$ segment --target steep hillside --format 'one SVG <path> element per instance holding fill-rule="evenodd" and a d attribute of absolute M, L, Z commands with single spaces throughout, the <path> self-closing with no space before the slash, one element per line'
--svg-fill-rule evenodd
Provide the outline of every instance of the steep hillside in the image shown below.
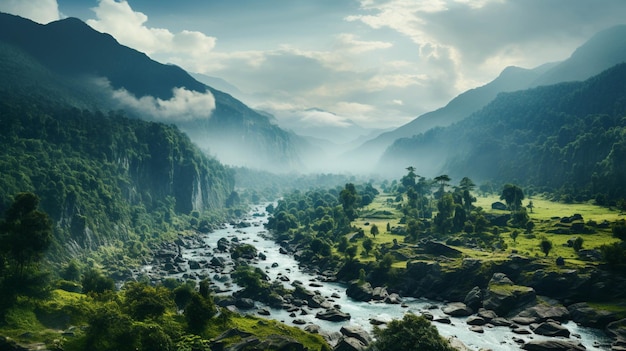
<path fill-rule="evenodd" d="M 152 60 L 144 54 L 119 44 L 110 35 L 97 32 L 78 19 L 70 18 L 43 25 L 12 15 L 0 14 L 0 41 L 20 49 L 54 73 L 73 78 L 105 78 L 110 86 L 100 87 L 100 95 L 108 97 L 108 101 L 98 100 L 99 105 L 104 108 L 122 108 L 137 117 L 175 123 L 184 131 L 191 135 L 193 141 L 206 147 L 221 160 L 227 163 L 284 170 L 294 169 L 301 166 L 300 153 L 306 151 L 306 142 L 272 124 L 267 117 L 256 112 L 231 96 L 206 86 L 192 78 L 187 72 L 176 66 L 162 64 Z M 210 96 L 216 101 L 213 111 L 202 111 L 203 117 L 192 114 L 160 116 L 152 114 L 149 108 L 142 106 L 142 98 L 166 101 L 175 98 L 174 88 L 183 88 L 189 91 Z M 140 100 L 140 104 L 130 104 L 125 100 L 117 98 L 120 91 L 128 92 L 133 99 Z M 236 153 L 226 153 L 234 149 Z"/>
<path fill-rule="evenodd" d="M 134 242 L 140 248 L 174 229 L 172 217 L 198 211 L 222 208 L 225 200 L 235 186 L 232 172 L 213 159 L 207 157 L 182 133 L 174 126 L 126 118 L 118 114 L 107 114 L 78 109 L 58 102 L 36 92 L 26 95 L 2 89 L 0 95 L 0 211 L 4 212 L 13 195 L 25 191 L 33 192 L 41 198 L 42 209 L 52 217 L 55 223 L 56 245 L 55 253 L 64 257 L 105 245 L 132 246 Z"/>
<path fill-rule="evenodd" d="M 418 173 L 426 175 L 447 174 L 454 178 L 468 176 L 477 181 L 510 182 L 529 185 L 583 199 L 594 197 L 601 199 L 618 199 L 626 197 L 626 186 L 622 183 L 626 176 L 626 140 L 626 63 L 618 65 L 584 82 L 564 83 L 501 95 L 483 109 L 460 122 L 446 128 L 437 128 L 417 136 L 398 140 L 385 152 L 380 166 L 389 169 L 415 165 Z"/>
<path fill-rule="evenodd" d="M 546 64 L 530 70 L 514 67 L 507 68 L 493 81 L 481 87 L 473 89 L 463 93 L 452 100 L 445 107 L 422 115 L 410 122 L 390 132 L 382 134 L 376 138 L 365 143 L 347 155 L 352 158 L 358 158 L 364 155 L 381 155 L 384 149 L 390 145 L 394 140 L 413 136 L 435 127 L 443 127 L 463 119 L 486 105 L 500 93 L 526 89 L 543 85 L 549 85 L 561 82 L 585 80 L 617 64 L 626 61 L 626 26 L 616 26 L 596 34 L 580 47 L 564 62 Z"/>

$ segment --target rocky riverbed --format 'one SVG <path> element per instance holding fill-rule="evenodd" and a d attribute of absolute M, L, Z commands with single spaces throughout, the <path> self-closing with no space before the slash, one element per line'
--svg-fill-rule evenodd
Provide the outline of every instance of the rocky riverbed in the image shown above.
<path fill-rule="evenodd" d="M 499 295 L 493 292 L 474 291 L 474 300 L 469 292 L 464 301 L 453 303 L 403 297 L 382 287 L 372 287 L 365 284 L 345 284 L 334 282 L 331 272 L 310 272 L 301 268 L 289 252 L 269 239 L 263 225 L 267 219 L 263 207 L 259 207 L 244 220 L 228 224 L 212 233 L 189 237 L 181 237 L 173 243 L 164 245 L 155 253 L 153 262 L 134 273 L 136 277 L 146 276 L 154 282 L 169 278 L 192 280 L 210 279 L 215 294 L 222 297 L 219 304 L 230 309 L 274 319 L 323 335 L 338 350 L 361 350 L 371 341 L 371 331 L 375 325 L 383 327 L 389 320 L 400 318 L 406 313 L 421 314 L 432 320 L 442 335 L 459 340 L 470 350 L 568 350 L 611 350 L 611 339 L 597 329 L 581 327 L 571 320 L 587 310 L 583 304 L 574 310 L 550 305 L 556 301 L 545 300 L 545 304 L 529 306 L 510 318 L 504 318 L 498 314 L 498 306 L 507 301 L 509 294 Z M 230 278 L 240 260 L 263 270 L 270 281 L 294 291 L 268 303 L 237 297 L 238 286 Z M 502 291 L 514 291 L 517 286 L 504 274 L 494 274 L 491 286 L 502 286 Z M 253 257 L 232 258 L 231 254 L 236 247 L 243 244 L 253 245 L 258 253 Z M 521 289 L 512 295 L 520 301 L 535 293 Z M 481 299 L 480 308 L 475 302 L 476 297 Z"/>

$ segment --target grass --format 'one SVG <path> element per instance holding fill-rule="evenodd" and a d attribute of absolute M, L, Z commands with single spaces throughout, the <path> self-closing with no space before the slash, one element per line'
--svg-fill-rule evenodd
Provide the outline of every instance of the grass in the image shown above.
<path fill-rule="evenodd" d="M 610 229 L 594 228 L 595 232 L 590 234 L 552 234 L 547 232 L 557 227 L 560 217 L 567 217 L 577 214 L 582 214 L 584 222 L 592 220 L 598 223 L 605 221 L 612 222 L 626 218 L 624 214 L 618 211 L 588 203 L 580 203 L 568 204 L 551 201 L 541 197 L 535 197 L 522 203 L 525 207 L 531 199 L 534 205 L 533 212 L 528 214 L 535 225 L 533 232 L 534 237 L 527 236 L 523 228 L 502 227 L 499 235 L 507 245 L 507 249 L 503 251 L 484 251 L 461 247 L 455 247 L 463 252 L 464 256 L 487 261 L 502 261 L 507 259 L 511 252 L 515 250 L 521 255 L 543 260 L 547 263 L 554 263 L 556 257 L 563 257 L 566 261 L 566 267 L 575 267 L 591 264 L 581 260 L 573 248 L 568 246 L 567 241 L 579 236 L 583 238 L 583 249 L 596 249 L 603 245 L 611 244 L 620 240 L 612 237 Z M 366 232 L 366 237 L 372 238 L 375 246 L 392 243 L 394 239 L 402 242 L 405 236 L 392 234 L 386 231 L 388 222 L 391 227 L 398 226 L 402 214 L 396 207 L 397 203 L 393 202 L 394 197 L 387 194 L 381 194 L 375 198 L 373 202 L 361 211 L 361 216 L 352 223 Z M 478 196 L 475 206 L 481 206 L 486 213 L 508 213 L 505 211 L 491 210 L 492 202 L 500 201 L 498 195 Z M 363 262 L 371 262 L 377 260 L 371 252 L 368 256 L 363 255 L 362 239 L 355 243 L 358 248 L 357 258 Z M 541 250 L 539 246 L 540 241 L 544 236 L 554 244 L 547 257 Z M 393 262 L 393 268 L 405 268 L 407 260 Z M 380 233 L 374 237 L 370 234 L 372 225 L 378 226 Z M 514 242 L 510 233 L 517 229 L 520 233 Z"/>
<path fill-rule="evenodd" d="M 209 326 L 210 339 L 216 337 L 221 333 L 231 328 L 235 328 L 241 331 L 253 334 L 260 339 L 264 339 L 271 335 L 281 335 L 290 337 L 298 341 L 304 345 L 306 349 L 313 350 L 319 350 L 321 346 L 326 344 L 321 335 L 317 334 L 312 334 L 304 331 L 299 328 L 290 326 L 270 319 L 266 319 L 248 315 L 244 316 L 237 315 L 230 317 L 227 328 L 222 325 L 217 324 Z M 242 340 L 240 337 L 234 337 L 226 341 L 234 343 Z"/>
<path fill-rule="evenodd" d="M 548 220 L 554 217 L 567 217 L 577 213 L 582 215 L 585 222 L 589 220 L 593 220 L 599 223 L 605 220 L 612 222 L 626 218 L 625 214 L 619 211 L 595 205 L 590 202 L 582 203 L 575 203 L 569 204 L 551 201 L 541 197 L 534 197 L 531 199 L 525 199 L 522 204 L 526 207 L 531 200 L 533 203 L 533 212 L 529 214 L 533 220 Z M 487 196 L 481 196 L 477 197 L 477 202 L 473 205 L 482 207 L 487 212 L 492 212 L 491 208 L 491 204 L 497 201 L 501 201 L 497 195 L 489 195 Z M 503 211 L 495 211 L 501 213 Z"/>

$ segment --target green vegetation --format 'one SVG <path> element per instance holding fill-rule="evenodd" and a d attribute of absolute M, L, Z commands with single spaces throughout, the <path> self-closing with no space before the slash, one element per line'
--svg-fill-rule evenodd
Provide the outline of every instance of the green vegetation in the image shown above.
<path fill-rule="evenodd" d="M 583 82 L 572 82 L 501 94 L 484 108 L 459 122 L 445 128 L 434 128 L 411 138 L 399 139 L 386 152 L 382 159 L 396 160 L 401 159 L 405 164 L 426 165 L 434 163 L 446 166 L 445 171 L 453 177 L 467 176 L 492 182 L 497 187 L 510 182 L 526 188 L 533 187 L 536 192 L 549 192 L 555 200 L 571 203 L 593 200 L 600 206 L 610 205 L 625 208 L 626 188 L 623 181 L 626 177 L 626 143 L 623 137 L 626 126 L 626 105 L 624 101 L 626 88 L 626 64 L 621 64 Z M 433 150 L 437 150 L 437 156 L 433 158 Z"/>
<path fill-rule="evenodd" d="M 376 341 L 370 346 L 372 350 L 399 351 L 419 351 L 423 350 L 440 351 L 454 351 L 455 349 L 445 340 L 439 335 L 437 329 L 426 319 L 422 316 L 417 316 L 410 313 L 406 313 L 402 320 L 394 320 L 388 324 L 385 329 L 375 329 Z"/>
<path fill-rule="evenodd" d="M 47 255 L 52 263 L 61 265 L 72 258 L 87 255 L 106 267 L 119 267 L 121 262 L 129 264 L 146 254 L 151 244 L 174 238 L 180 232 L 187 230 L 208 231 L 217 220 L 223 220 L 227 213 L 222 209 L 235 184 L 232 172 L 213 159 L 208 158 L 193 145 L 186 136 L 172 126 L 130 119 L 116 113 L 105 114 L 67 107 L 42 97 L 31 98 L 5 92 L 0 95 L 0 128 L 3 132 L 0 138 L 2 149 L 0 153 L 0 212 L 6 212 L 15 194 L 26 191 L 38 195 L 42 210 L 49 215 L 54 224 L 54 237 Z"/>

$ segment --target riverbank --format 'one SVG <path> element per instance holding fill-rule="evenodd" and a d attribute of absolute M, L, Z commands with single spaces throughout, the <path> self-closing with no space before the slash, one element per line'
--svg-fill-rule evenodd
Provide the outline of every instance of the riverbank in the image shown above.
<path fill-rule="evenodd" d="M 346 295 L 347 285 L 330 281 L 303 269 L 296 260 L 268 237 L 263 225 L 267 218 L 263 207 L 259 206 L 243 221 L 231 224 L 212 233 L 192 238 L 180 239 L 170 247 L 164 247 L 160 252 L 156 252 L 154 264 L 143 268 L 136 273 L 138 278 L 147 277 L 155 282 L 169 278 L 200 280 L 209 278 L 218 298 L 224 306 L 246 313 L 260 315 L 309 330 L 323 333 L 331 343 L 337 343 L 342 336 L 342 327 L 349 326 L 371 332 L 373 325 L 383 323 L 395 318 L 401 318 L 404 313 L 432 315 L 434 322 L 441 334 L 448 337 L 455 336 L 471 349 L 519 350 L 522 345 L 543 340 L 560 340 L 583 344 L 589 350 L 610 350 L 610 340 L 595 329 L 580 327 L 572 322 L 561 322 L 570 333 L 570 338 L 544 336 L 533 333 L 530 325 L 523 326 L 528 334 L 515 333 L 513 328 L 490 321 L 481 326 L 482 333 L 467 316 L 451 316 L 445 312 L 446 305 L 440 301 L 410 298 L 402 298 L 401 303 L 393 304 L 375 301 L 355 301 Z M 251 244 L 257 249 L 257 256 L 246 262 L 263 270 L 270 281 L 295 291 L 294 284 L 301 287 L 295 296 L 284 296 L 284 302 L 272 306 L 255 301 L 247 301 L 231 297 L 240 289 L 231 279 L 230 274 L 234 272 L 236 263 L 231 257 L 230 247 L 240 244 Z M 315 317 L 330 309 L 334 309 L 351 317 L 341 322 L 329 321 Z"/>

